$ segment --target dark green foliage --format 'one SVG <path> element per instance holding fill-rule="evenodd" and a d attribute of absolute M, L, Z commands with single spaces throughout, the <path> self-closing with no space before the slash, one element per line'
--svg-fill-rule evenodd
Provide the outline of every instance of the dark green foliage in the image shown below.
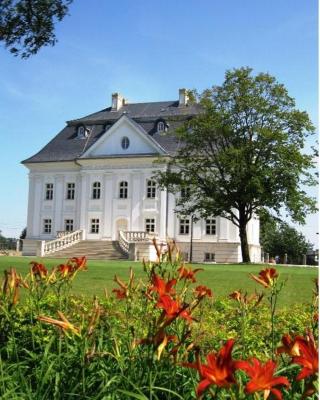
<path fill-rule="evenodd" d="M 19 238 L 21 239 L 25 239 L 27 234 L 27 228 L 25 227 L 22 231 Z"/>
<path fill-rule="evenodd" d="M 181 215 L 190 215 L 194 213 L 202 217 L 220 215 L 230 220 L 239 228 L 243 261 L 250 261 L 246 232 L 247 223 L 263 206 L 279 214 L 281 208 L 285 207 L 293 220 L 303 222 L 307 213 L 315 211 L 315 201 L 304 192 L 302 185 L 315 185 L 315 179 L 310 171 L 313 166 L 313 155 L 303 152 L 306 137 L 314 132 L 314 128 L 306 112 L 296 109 L 294 99 L 289 96 L 285 87 L 268 74 L 263 73 L 253 76 L 251 68 L 242 68 L 226 72 L 224 84 L 207 90 L 198 98 L 203 108 L 203 113 L 189 121 L 177 134 L 183 144 L 174 159 L 170 160 L 167 171 L 157 174 L 159 185 L 173 191 L 179 191 L 182 187 L 189 186 L 191 191 L 191 200 L 183 197 L 178 201 L 177 210 Z"/>
<path fill-rule="evenodd" d="M 22 58 L 27 58 L 35 54 L 44 46 L 53 46 L 57 41 L 54 31 L 54 27 L 55 21 L 60 21 L 67 15 L 70 3 L 74 0 L 1 0 L 0 5 L 0 39 L 10 51 L 13 54 Z"/>
<path fill-rule="evenodd" d="M 300 233 L 294 228 L 288 224 L 280 220 L 270 217 L 268 218 L 262 217 L 261 222 L 261 235 L 260 242 L 265 252 L 269 253 L 271 257 L 280 256 L 282 262 L 286 253 L 288 257 L 288 263 L 300 263 L 302 256 L 306 254 L 311 245 L 306 239 L 302 233 Z"/>

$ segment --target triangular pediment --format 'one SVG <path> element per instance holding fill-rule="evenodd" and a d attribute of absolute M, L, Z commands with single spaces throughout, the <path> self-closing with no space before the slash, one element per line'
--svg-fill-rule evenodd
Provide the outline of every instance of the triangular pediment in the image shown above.
<path fill-rule="evenodd" d="M 82 158 L 92 157 L 119 156 L 147 154 L 165 154 L 164 149 L 151 137 L 145 131 L 141 126 L 131 119 L 124 115 L 95 142 L 81 157 Z"/>

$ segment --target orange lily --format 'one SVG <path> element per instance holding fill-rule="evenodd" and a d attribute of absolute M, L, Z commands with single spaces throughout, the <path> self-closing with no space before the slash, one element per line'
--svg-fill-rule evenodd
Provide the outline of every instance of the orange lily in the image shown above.
<path fill-rule="evenodd" d="M 203 285 L 200 285 L 196 287 L 195 290 L 194 290 L 197 295 L 198 298 L 202 298 L 206 296 L 211 297 L 213 296 L 212 293 L 211 289 Z"/>
<path fill-rule="evenodd" d="M 247 292 L 246 292 L 243 294 L 241 290 L 237 290 L 239 291 L 235 291 L 230 294 L 229 295 L 230 298 L 235 300 L 241 304 L 246 305 L 250 304 L 251 302 L 255 301 L 255 306 L 259 304 L 261 301 L 263 297 L 263 294 L 253 293 L 252 295 L 248 296 Z"/>
<path fill-rule="evenodd" d="M 5 296 L 11 296 L 12 294 L 12 305 L 13 305 L 17 304 L 19 297 L 19 287 L 24 286 L 22 287 L 28 288 L 28 285 L 25 283 L 20 274 L 17 274 L 16 269 L 11 267 L 9 271 L 5 270 L 4 272 L 5 278 L 4 276 L 4 281 L 2 287 L 2 291 Z"/>
<path fill-rule="evenodd" d="M 42 316 L 38 316 L 37 320 L 54 325 L 58 327 L 63 330 L 66 334 L 70 331 L 72 333 L 78 335 L 76 336 L 80 336 L 79 331 L 79 329 L 69 322 L 62 312 L 58 311 L 58 314 L 61 319 L 62 320 L 57 320 L 50 317 Z"/>
<path fill-rule="evenodd" d="M 31 263 L 30 261 L 31 269 L 31 274 L 36 277 L 38 277 L 41 279 L 43 279 L 47 277 L 48 271 L 46 267 L 43 264 L 33 261 Z"/>
<path fill-rule="evenodd" d="M 289 334 L 287 334 L 282 337 L 282 340 L 283 346 L 280 346 L 277 350 L 277 354 L 285 353 L 291 356 L 298 356 L 300 355 L 299 342 L 296 340 L 299 338 L 303 340 L 303 337 L 299 336 L 293 339 L 292 338 Z"/>
<path fill-rule="evenodd" d="M 202 379 L 198 385 L 197 390 L 197 396 L 201 396 L 206 389 L 211 385 L 215 385 L 219 387 L 229 388 L 234 382 L 235 384 L 234 372 L 236 368 L 235 363 L 231 355 L 234 343 L 234 339 L 229 339 L 223 347 L 216 353 L 212 352 L 207 355 L 207 364 L 201 364 L 199 356 L 196 363 L 184 363 L 183 365 L 188 367 L 193 368 L 198 370 L 199 374 Z"/>
<path fill-rule="evenodd" d="M 169 342 L 177 342 L 178 340 L 177 336 L 173 335 L 167 335 L 164 329 L 165 328 L 160 328 L 157 333 L 153 336 L 143 339 L 138 340 L 137 339 L 136 344 L 153 344 L 154 348 L 156 348 L 157 352 L 157 359 L 159 360 L 163 351 Z"/>
<path fill-rule="evenodd" d="M 253 357 L 250 361 L 240 361 L 236 362 L 236 367 L 246 372 L 246 373 L 251 379 L 246 385 L 245 391 L 249 394 L 260 391 L 264 391 L 264 400 L 268 399 L 271 392 L 278 400 L 282 400 L 282 395 L 279 389 L 275 388 L 275 386 L 290 386 L 289 382 L 287 378 L 282 376 L 274 376 L 276 369 L 276 363 L 271 360 L 268 361 L 264 364 L 260 363 L 260 361 Z"/>
<path fill-rule="evenodd" d="M 68 264 L 69 264 L 73 265 L 73 269 L 74 271 L 83 270 L 87 269 L 86 264 L 87 260 L 86 256 L 82 256 L 84 257 L 74 257 L 68 260 Z"/>
<path fill-rule="evenodd" d="M 190 322 L 193 320 L 189 313 L 187 312 L 186 308 L 182 307 L 178 301 L 177 300 L 173 300 L 169 295 L 165 295 L 161 296 L 159 301 L 157 302 L 156 307 L 164 310 L 164 315 L 167 319 L 167 321 L 171 321 L 176 318 L 180 317 Z"/>
<path fill-rule="evenodd" d="M 256 276 L 252 274 L 250 274 L 252 278 L 253 279 L 260 284 L 266 288 L 271 288 L 275 283 L 278 276 L 277 270 L 274 268 L 267 268 L 265 269 L 260 271 L 258 276 Z"/>
<path fill-rule="evenodd" d="M 295 340 L 299 348 L 299 354 L 293 357 L 293 363 L 298 364 L 303 367 L 295 380 L 301 380 L 307 377 L 315 375 L 318 373 L 319 364 L 318 363 L 318 359 L 319 357 L 317 347 L 315 343 L 314 338 L 311 332 L 308 333 L 306 338 L 301 337 L 297 337 Z"/>
<path fill-rule="evenodd" d="M 152 291 L 156 292 L 159 296 L 160 297 L 166 294 L 170 295 L 171 294 L 175 294 L 175 291 L 173 287 L 177 282 L 177 280 L 176 279 L 172 279 L 167 282 L 159 276 L 155 274 L 153 274 L 152 278 L 152 282 L 153 286 L 149 287 L 148 292 Z"/>
<path fill-rule="evenodd" d="M 193 271 L 191 267 L 189 268 L 182 266 L 177 270 L 179 273 L 179 279 L 182 279 L 189 280 L 194 283 L 195 282 L 196 282 L 195 274 L 200 271 L 203 271 L 203 269 L 199 268 L 194 270 Z"/>
<path fill-rule="evenodd" d="M 60 273 L 61 277 L 66 278 L 67 276 L 71 276 L 73 273 L 73 267 L 72 265 L 67 263 L 68 264 L 62 264 L 58 265 L 57 270 Z"/>
<path fill-rule="evenodd" d="M 116 294 L 116 298 L 121 299 L 123 299 L 129 297 L 130 291 L 133 287 L 134 279 L 134 274 L 132 268 L 130 268 L 130 276 L 128 284 L 126 284 L 116 275 L 115 274 L 114 281 L 121 287 L 117 289 L 113 289 L 112 292 Z"/>

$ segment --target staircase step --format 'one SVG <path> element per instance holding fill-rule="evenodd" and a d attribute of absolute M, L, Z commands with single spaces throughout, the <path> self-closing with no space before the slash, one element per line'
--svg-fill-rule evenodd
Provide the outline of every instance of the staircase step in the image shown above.
<path fill-rule="evenodd" d="M 84 240 L 64 249 L 58 251 L 47 256 L 53 258 L 67 258 L 85 256 L 89 259 L 121 260 L 125 260 L 129 258 L 121 249 L 117 241 L 98 241 Z"/>

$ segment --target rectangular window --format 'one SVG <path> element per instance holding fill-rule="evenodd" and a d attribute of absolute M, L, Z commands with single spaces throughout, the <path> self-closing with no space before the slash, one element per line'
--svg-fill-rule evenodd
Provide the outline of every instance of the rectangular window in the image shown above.
<path fill-rule="evenodd" d="M 154 233 L 155 231 L 155 219 L 153 218 L 149 218 L 145 220 L 145 229 L 147 233 Z"/>
<path fill-rule="evenodd" d="M 47 234 L 51 234 L 52 230 L 52 220 L 50 219 L 44 219 L 43 222 L 43 233 Z"/>
<path fill-rule="evenodd" d="M 94 182 L 92 186 L 92 199 L 100 199 L 101 193 L 101 183 L 99 182 Z"/>
<path fill-rule="evenodd" d="M 188 235 L 190 231 L 190 219 L 186 218 L 188 219 L 180 219 L 179 233 L 182 235 Z"/>
<path fill-rule="evenodd" d="M 67 191 L 66 198 L 69 200 L 74 200 L 75 196 L 75 183 L 67 183 Z"/>
<path fill-rule="evenodd" d="M 204 260 L 204 261 L 209 262 L 215 262 L 215 253 L 205 253 Z"/>
<path fill-rule="evenodd" d="M 147 183 L 147 192 L 146 194 L 148 199 L 154 199 L 156 196 L 156 182 L 152 180 L 148 180 Z"/>
<path fill-rule="evenodd" d="M 74 228 L 73 227 L 73 219 L 66 219 L 65 222 L 65 231 L 70 232 L 72 232 Z"/>
<path fill-rule="evenodd" d="M 95 234 L 99 233 L 99 219 L 91 219 L 91 233 Z"/>
<path fill-rule="evenodd" d="M 53 198 L 53 183 L 47 183 L 45 186 L 45 199 L 48 200 L 52 200 Z"/>
<path fill-rule="evenodd" d="M 126 181 L 122 181 L 121 183 L 120 181 L 119 192 L 119 198 L 122 199 L 126 199 L 128 196 L 128 183 Z"/>
<path fill-rule="evenodd" d="M 185 199 L 190 197 L 190 187 L 183 187 L 182 189 L 181 187 L 181 191 L 180 195 L 182 199 L 183 198 Z"/>
<path fill-rule="evenodd" d="M 216 233 L 216 219 L 212 219 L 206 219 L 206 234 L 209 235 L 215 235 Z"/>

